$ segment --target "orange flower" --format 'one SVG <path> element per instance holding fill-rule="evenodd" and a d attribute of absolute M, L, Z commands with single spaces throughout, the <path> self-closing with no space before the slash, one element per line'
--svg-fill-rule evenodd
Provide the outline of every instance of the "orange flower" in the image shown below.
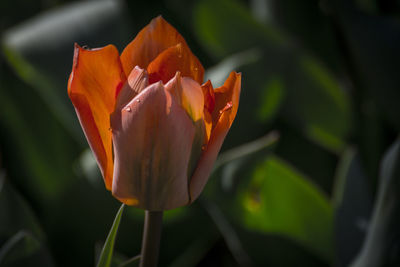
<path fill-rule="evenodd" d="M 95 49 L 85 49 L 76 44 L 73 65 L 68 84 L 68 94 L 74 106 L 80 122 L 103 175 L 106 187 L 121 202 L 149 210 L 160 210 L 171 209 L 191 203 L 198 197 L 206 183 L 224 139 L 237 113 L 241 83 L 241 74 L 232 72 L 222 87 L 213 90 L 210 80 L 203 84 L 204 69 L 199 61 L 192 53 L 182 36 L 160 16 L 150 22 L 123 51 L 121 57 L 113 45 Z"/>

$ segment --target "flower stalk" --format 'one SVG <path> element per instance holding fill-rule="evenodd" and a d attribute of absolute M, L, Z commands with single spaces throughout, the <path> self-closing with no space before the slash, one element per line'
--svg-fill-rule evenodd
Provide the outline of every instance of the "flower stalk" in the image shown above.
<path fill-rule="evenodd" d="M 143 233 L 142 246 L 141 254 L 140 267 L 156 267 L 158 262 L 159 248 L 161 236 L 162 228 L 162 223 L 163 211 L 150 211 L 146 210 L 145 213 L 144 229 Z"/>

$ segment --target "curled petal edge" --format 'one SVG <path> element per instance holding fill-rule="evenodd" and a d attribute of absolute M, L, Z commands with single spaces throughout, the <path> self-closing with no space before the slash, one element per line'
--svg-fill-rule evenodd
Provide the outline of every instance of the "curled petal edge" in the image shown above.
<path fill-rule="evenodd" d="M 231 126 L 236 115 L 239 103 L 239 99 L 241 88 L 241 74 L 239 73 L 232 72 L 223 86 L 225 88 L 219 90 L 230 94 L 230 98 L 223 98 L 226 102 L 224 107 L 218 111 L 219 117 L 215 125 L 212 130 L 210 139 L 205 150 L 200 157 L 198 164 L 190 183 L 190 194 L 192 203 L 199 196 L 208 180 L 214 163 L 220 150 L 224 140 Z"/>
<path fill-rule="evenodd" d="M 90 49 L 84 49 L 75 43 L 73 68 L 68 81 L 68 94 L 74 106 L 88 142 L 92 149 L 104 178 L 106 189 L 111 190 L 113 172 L 112 145 L 109 118 L 110 114 L 114 109 L 116 96 L 126 80 L 120 60 L 118 51 L 115 46 L 109 45 L 102 48 Z"/>

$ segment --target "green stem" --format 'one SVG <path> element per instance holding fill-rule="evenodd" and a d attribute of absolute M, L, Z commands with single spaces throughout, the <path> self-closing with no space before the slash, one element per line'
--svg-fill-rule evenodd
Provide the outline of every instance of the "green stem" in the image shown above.
<path fill-rule="evenodd" d="M 142 244 L 141 256 L 140 267 L 156 267 L 158 261 L 159 247 L 161 236 L 163 211 L 149 211 L 145 210 L 145 218 L 143 235 Z"/>

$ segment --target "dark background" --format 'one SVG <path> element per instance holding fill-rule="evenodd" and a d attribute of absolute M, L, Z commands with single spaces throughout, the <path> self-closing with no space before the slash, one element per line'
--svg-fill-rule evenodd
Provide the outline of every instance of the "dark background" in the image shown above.
<path fill-rule="evenodd" d="M 91 47 L 99 47 L 112 43 L 121 51 L 152 18 L 161 15 L 181 33 L 206 69 L 206 78 L 211 79 L 215 87 L 221 85 L 231 70 L 242 71 L 242 93 L 237 117 L 226 139 L 215 169 L 201 198 L 192 205 L 165 213 L 159 266 L 400 266 L 399 198 L 400 164 L 398 133 L 400 128 L 400 1 L 394 0 L 248 0 L 211 0 L 119 1 L 3 0 L 0 4 L 0 32 L 1 36 L 0 79 L 0 266 L 94 266 L 120 204 L 105 188 L 67 94 L 67 81 L 71 70 L 74 42 Z M 143 223 L 143 211 L 130 207 L 125 210 L 116 242 L 113 267 L 139 253 Z"/>

